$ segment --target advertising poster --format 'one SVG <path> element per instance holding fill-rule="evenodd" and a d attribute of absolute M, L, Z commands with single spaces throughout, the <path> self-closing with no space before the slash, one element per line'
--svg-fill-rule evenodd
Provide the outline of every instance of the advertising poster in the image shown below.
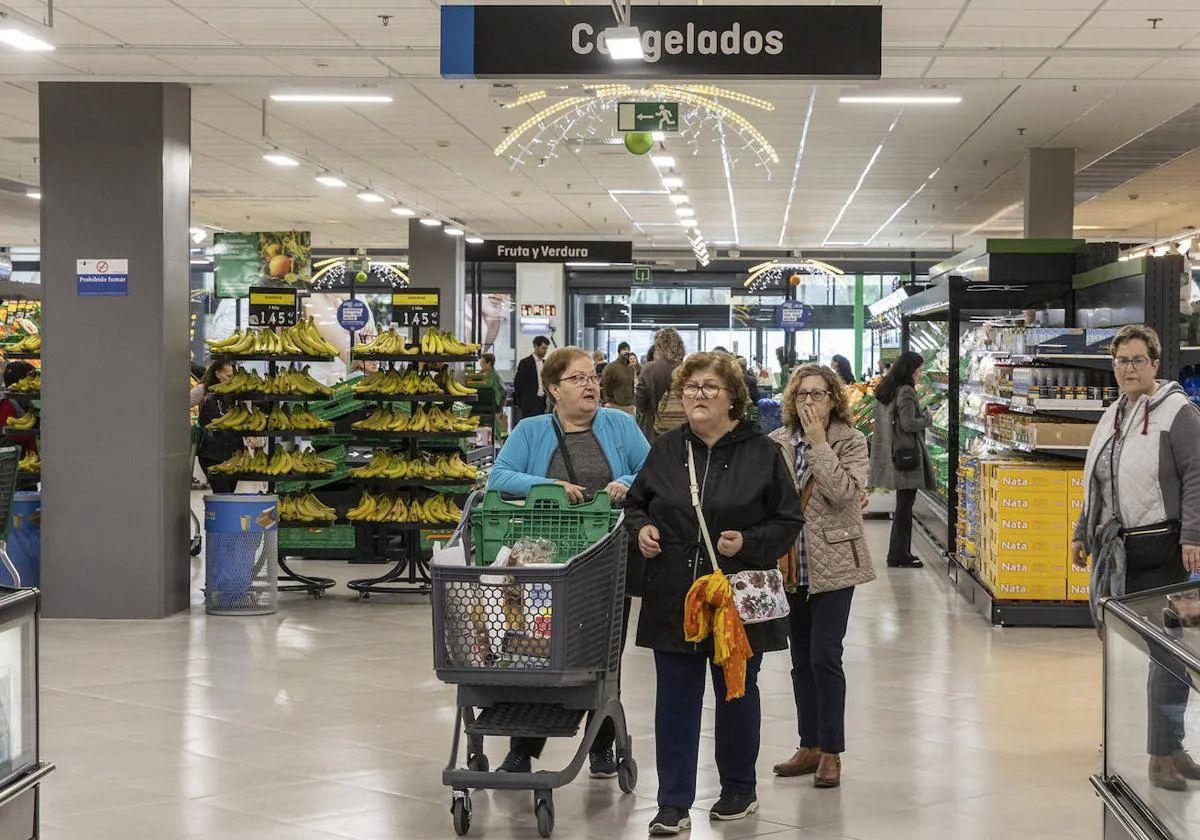
<path fill-rule="evenodd" d="M 309 288 L 312 279 L 311 234 L 307 230 L 281 232 L 235 233 L 215 233 L 213 246 L 215 295 L 220 298 L 238 298 L 247 296 L 251 286 L 276 286 Z"/>

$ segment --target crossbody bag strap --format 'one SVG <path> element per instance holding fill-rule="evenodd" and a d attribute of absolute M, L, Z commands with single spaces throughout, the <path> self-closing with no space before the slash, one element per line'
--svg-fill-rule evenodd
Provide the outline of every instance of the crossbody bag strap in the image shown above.
<path fill-rule="evenodd" d="M 574 485 L 581 486 L 576 474 L 563 431 L 560 427 L 558 419 L 555 415 L 552 419 L 552 424 L 558 441 L 559 447 L 568 476 L 568 480 Z"/>
<path fill-rule="evenodd" d="M 711 539 L 702 508 L 695 467 L 693 447 L 689 441 L 687 462 L 689 474 L 691 501 L 697 516 L 700 531 L 715 571 L 720 571 L 720 566 Z"/>

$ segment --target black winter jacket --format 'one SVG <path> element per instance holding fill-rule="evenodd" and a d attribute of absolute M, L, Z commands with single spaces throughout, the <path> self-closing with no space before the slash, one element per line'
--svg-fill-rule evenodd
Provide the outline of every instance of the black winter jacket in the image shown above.
<path fill-rule="evenodd" d="M 683 628 L 684 600 L 694 580 L 712 571 L 691 503 L 687 465 L 687 443 L 693 445 L 703 510 L 715 549 L 722 530 L 742 531 L 743 547 L 735 558 L 719 558 L 727 576 L 749 569 L 771 569 L 795 541 L 802 526 L 802 512 L 795 485 L 778 447 L 752 424 L 744 421 L 710 448 L 685 425 L 661 435 L 655 442 L 626 499 L 625 520 L 633 543 L 643 525 L 654 524 L 660 531 L 661 554 L 645 561 L 644 589 L 636 640 L 639 646 L 666 651 L 712 653 L 712 637 L 697 645 L 685 641 Z M 748 637 L 755 654 L 787 648 L 787 619 L 746 626 Z"/>

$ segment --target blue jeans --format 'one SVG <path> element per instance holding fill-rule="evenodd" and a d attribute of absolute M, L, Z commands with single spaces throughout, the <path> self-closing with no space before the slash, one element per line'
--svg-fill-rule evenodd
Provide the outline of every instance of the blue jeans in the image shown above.
<path fill-rule="evenodd" d="M 761 662 L 761 654 L 748 660 L 745 697 L 730 701 L 725 701 L 726 689 L 722 668 L 712 664 L 708 654 L 654 651 L 657 679 L 655 720 L 656 750 L 659 783 L 658 802 L 660 807 L 671 806 L 689 809 L 695 799 L 702 708 L 706 684 L 705 672 L 710 669 L 716 700 L 716 758 L 723 794 L 756 794 L 755 766 L 759 753 L 761 714 L 757 678 Z"/>

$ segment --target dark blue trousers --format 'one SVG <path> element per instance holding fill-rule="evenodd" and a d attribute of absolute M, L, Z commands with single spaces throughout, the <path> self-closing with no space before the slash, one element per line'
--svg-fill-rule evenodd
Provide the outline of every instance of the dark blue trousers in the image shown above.
<path fill-rule="evenodd" d="M 659 782 L 658 805 L 691 808 L 695 798 L 702 709 L 706 685 L 706 671 L 711 669 L 713 686 L 716 697 L 716 758 L 723 794 L 756 794 L 756 764 L 760 745 L 761 711 L 757 679 L 762 655 L 753 656 L 747 664 L 746 692 L 744 697 L 726 703 L 726 687 L 721 668 L 712 664 L 708 654 L 654 651 L 657 681 L 655 725 L 657 766 Z"/>

